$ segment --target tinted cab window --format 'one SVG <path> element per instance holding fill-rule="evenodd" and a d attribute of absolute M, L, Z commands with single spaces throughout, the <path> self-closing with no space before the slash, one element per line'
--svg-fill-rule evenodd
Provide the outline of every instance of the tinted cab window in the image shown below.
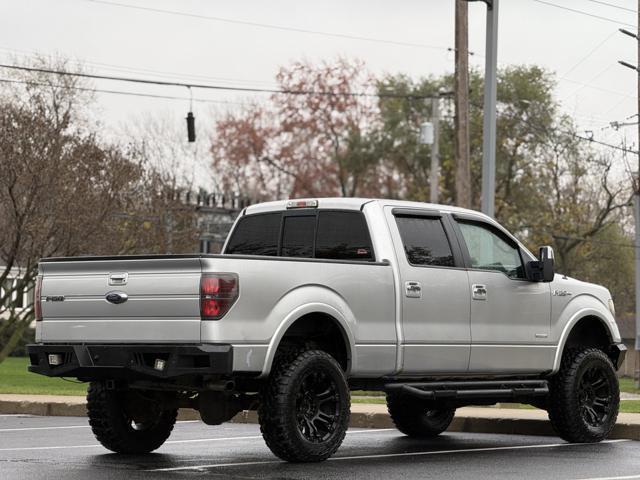
<path fill-rule="evenodd" d="M 281 213 L 263 214 L 249 215 L 242 218 L 238 223 L 226 248 L 225 253 L 229 254 L 258 255 L 276 256 L 278 253 L 278 243 L 281 219 Z"/>
<path fill-rule="evenodd" d="M 445 267 L 454 267 L 454 261 L 453 253 L 440 218 L 425 217 L 397 216 L 396 221 L 403 244 L 407 260 L 413 265 L 421 265 Z"/>
<path fill-rule="evenodd" d="M 316 216 L 284 216 L 283 226 L 281 256 L 292 257 L 305 257 L 309 258 L 313 257 L 314 247 L 314 236 L 316 220 Z"/>
<path fill-rule="evenodd" d="M 343 260 L 374 261 L 373 249 L 367 225 L 363 212 L 355 211 L 309 210 L 306 211 L 248 215 L 240 219 L 225 250 L 225 254 L 260 255 L 276 255 L 290 257 L 298 257 Z"/>
<path fill-rule="evenodd" d="M 319 215 L 316 242 L 316 257 L 325 259 L 372 260 L 373 258 L 371 243 L 364 215 L 359 212 L 320 211 Z"/>

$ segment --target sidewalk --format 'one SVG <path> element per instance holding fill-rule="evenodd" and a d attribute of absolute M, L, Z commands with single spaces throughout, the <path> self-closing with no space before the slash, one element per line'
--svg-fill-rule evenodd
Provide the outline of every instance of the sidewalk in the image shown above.
<path fill-rule="evenodd" d="M 457 410 L 456 415 L 448 431 L 459 432 L 490 433 L 555 436 L 545 411 L 529 409 L 516 409 L 473 407 L 465 407 Z M 86 416 L 85 396 L 65 396 L 0 394 L 0 414 L 17 414 L 59 416 Z M 386 405 L 356 403 L 351 406 L 351 426 L 363 428 L 394 428 L 387 413 Z M 615 427 L 610 438 L 640 440 L 640 414 L 620 413 Z M 246 411 L 238 414 L 232 421 L 239 423 L 257 423 L 257 416 L 255 411 Z M 199 414 L 194 410 L 184 409 L 180 411 L 179 419 L 184 420 L 199 419 Z"/>

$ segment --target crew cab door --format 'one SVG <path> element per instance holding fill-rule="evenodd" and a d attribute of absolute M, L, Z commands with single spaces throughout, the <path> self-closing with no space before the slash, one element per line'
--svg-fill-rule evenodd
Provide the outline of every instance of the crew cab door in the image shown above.
<path fill-rule="evenodd" d="M 499 372 L 504 373 L 537 372 L 551 369 L 556 348 L 549 343 L 550 323 L 550 288 L 548 283 L 531 282 L 525 279 L 524 258 L 525 253 L 510 235 L 493 225 L 473 216 L 456 216 L 454 224 L 461 240 L 461 245 L 468 269 L 469 291 L 471 298 L 471 350 L 469 371 L 475 373 Z"/>
<path fill-rule="evenodd" d="M 467 272 L 463 267 L 463 259 L 450 220 L 436 211 L 388 207 L 386 213 L 397 255 L 401 283 L 402 321 L 402 340 L 403 358 L 401 375 L 417 375 L 435 373 L 463 373 L 467 371 L 470 351 L 470 301 Z"/>

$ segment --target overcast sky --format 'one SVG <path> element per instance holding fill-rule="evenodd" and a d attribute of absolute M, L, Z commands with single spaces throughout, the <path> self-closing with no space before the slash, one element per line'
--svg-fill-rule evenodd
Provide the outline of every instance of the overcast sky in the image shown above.
<path fill-rule="evenodd" d="M 405 73 L 415 78 L 453 71 L 453 53 L 447 51 L 454 39 L 454 2 L 450 0 L 325 0 L 313 2 L 302 0 L 107 0 L 100 2 L 89 0 L 0 0 L 0 58 L 6 62 L 15 54 L 57 53 L 87 62 L 91 72 L 247 86 L 270 86 L 278 67 L 300 58 L 312 60 L 330 59 L 340 55 L 362 59 L 374 73 Z M 538 64 L 558 74 L 557 98 L 565 110 L 576 117 L 582 128 L 593 130 L 595 138 L 616 143 L 626 134 L 629 142 L 637 142 L 637 127 L 628 127 L 618 132 L 606 127 L 610 121 L 620 121 L 637 112 L 635 73 L 616 64 L 620 58 L 636 63 L 635 40 L 616 32 L 619 27 L 636 28 L 635 0 L 606 0 L 607 6 L 591 0 L 543 0 L 549 2 L 609 19 L 605 20 L 561 9 L 537 0 L 500 0 L 499 60 L 500 64 Z M 106 127 L 112 130 L 144 112 L 183 119 L 189 102 L 99 94 L 98 100 Z M 424 45 L 414 46 L 333 37 L 129 8 L 123 5 L 141 6 L 245 22 L 250 22 Z M 471 63 L 483 67 L 485 4 L 477 1 L 470 4 L 470 49 L 478 54 L 471 57 Z M 96 87 L 168 95 L 189 96 L 185 88 L 141 86 L 96 80 Z M 195 91 L 195 97 L 236 101 L 242 97 L 235 93 Z M 212 104 L 195 104 L 196 116 L 204 119 Z"/>

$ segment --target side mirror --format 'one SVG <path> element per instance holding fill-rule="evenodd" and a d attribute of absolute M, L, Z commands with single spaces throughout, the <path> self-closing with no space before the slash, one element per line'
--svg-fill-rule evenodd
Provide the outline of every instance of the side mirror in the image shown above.
<path fill-rule="evenodd" d="M 548 246 L 542 246 L 539 251 L 539 260 L 537 261 L 528 262 L 527 267 L 527 278 L 532 281 L 539 282 L 549 282 L 553 281 L 555 272 L 554 271 L 554 253 L 552 247 Z"/>

